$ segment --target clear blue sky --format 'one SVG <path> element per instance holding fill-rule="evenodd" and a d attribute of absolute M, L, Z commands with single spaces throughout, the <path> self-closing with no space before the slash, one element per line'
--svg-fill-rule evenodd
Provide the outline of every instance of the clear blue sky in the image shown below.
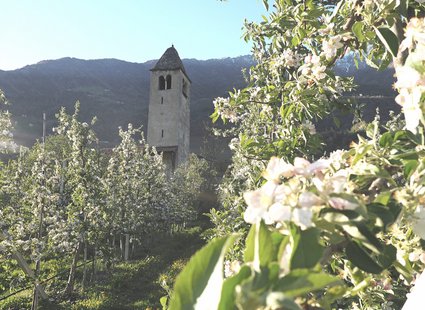
<path fill-rule="evenodd" d="M 261 0 L 229 0 L 225 2 L 214 0 L 5 0 L 0 2 L 1 21 L 0 32 L 0 70 L 15 69 L 44 60 L 71 57 L 86 59 L 115 58 L 133 62 L 142 62 L 160 57 L 166 48 L 174 44 L 182 58 L 208 59 L 249 54 L 251 47 L 241 39 L 243 19 L 259 21 L 265 12 Z"/>

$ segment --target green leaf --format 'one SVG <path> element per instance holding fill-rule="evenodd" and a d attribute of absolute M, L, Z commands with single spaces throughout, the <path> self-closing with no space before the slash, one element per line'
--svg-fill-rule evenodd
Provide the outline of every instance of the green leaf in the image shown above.
<path fill-rule="evenodd" d="M 292 271 L 278 281 L 273 289 L 275 291 L 279 291 L 284 293 L 288 297 L 295 297 L 302 296 L 313 291 L 325 288 L 327 286 L 332 286 L 342 284 L 339 278 L 330 275 L 326 273 L 321 272 L 317 272 L 307 269 L 298 269 Z"/>
<path fill-rule="evenodd" d="M 213 114 L 210 115 L 210 117 L 213 123 L 214 123 L 218 120 L 219 116 L 218 112 L 216 111 L 214 111 Z"/>
<path fill-rule="evenodd" d="M 383 205 L 387 205 L 391 197 L 391 192 L 387 191 L 386 191 L 378 194 L 376 198 L 374 199 L 374 203 L 378 203 Z"/>
<path fill-rule="evenodd" d="M 293 47 L 298 46 L 300 42 L 300 38 L 299 40 L 298 36 L 294 36 L 291 40 L 291 43 Z"/>
<path fill-rule="evenodd" d="M 383 271 L 383 268 L 364 250 L 355 242 L 350 242 L 346 248 L 346 253 L 347 257 L 354 265 L 363 270 L 370 273 L 377 274 Z"/>
<path fill-rule="evenodd" d="M 277 261 L 280 262 L 281 260 L 287 245 L 289 244 L 290 240 L 290 236 L 285 236 L 282 240 L 282 241 L 279 246 L 277 256 Z"/>
<path fill-rule="evenodd" d="M 267 264 L 273 260 L 273 254 L 276 253 L 274 247 L 273 241 L 271 233 L 262 220 L 259 225 L 252 225 L 250 230 L 246 239 L 246 245 L 244 255 L 244 262 L 254 262 L 254 265 L 258 263 L 259 266 L 267 266 Z M 257 250 L 256 245 L 257 243 L 259 247 Z M 258 237 L 257 242 L 255 241 Z M 259 262 L 256 261 L 258 258 Z"/>
<path fill-rule="evenodd" d="M 267 304 L 267 308 L 265 309 L 275 309 L 294 310 L 302 310 L 302 309 L 296 302 L 289 298 L 283 293 L 277 292 L 273 292 L 273 293 L 268 295 L 266 300 Z"/>
<path fill-rule="evenodd" d="M 235 287 L 241 283 L 244 280 L 250 277 L 252 273 L 250 268 L 245 265 L 240 269 L 239 273 L 225 280 L 222 287 L 221 297 L 220 302 L 218 308 L 220 310 L 235 309 Z"/>
<path fill-rule="evenodd" d="M 393 201 L 391 201 L 388 205 L 388 206 L 390 210 L 393 215 L 393 216 L 396 220 L 399 216 L 402 209 L 402 206 L 400 204 Z"/>
<path fill-rule="evenodd" d="M 362 42 L 365 40 L 365 35 L 364 37 L 363 31 L 364 23 L 360 21 L 358 21 L 353 24 L 352 29 L 353 32 L 359 41 Z"/>
<path fill-rule="evenodd" d="M 387 147 L 391 146 L 393 142 L 393 138 L 391 133 L 389 132 L 385 132 L 381 137 L 379 141 L 379 145 L 382 147 Z"/>
<path fill-rule="evenodd" d="M 164 296 L 160 298 L 160 303 L 161 305 L 163 310 L 166 310 L 167 309 L 167 305 L 168 297 L 166 296 Z"/>
<path fill-rule="evenodd" d="M 384 229 L 390 225 L 394 223 L 395 219 L 390 209 L 378 203 L 372 203 L 368 205 L 367 204 L 367 209 L 369 213 L 369 214 L 373 214 L 376 218 L 377 219 L 375 225 Z"/>
<path fill-rule="evenodd" d="M 375 28 L 375 31 L 379 39 L 380 39 L 384 46 L 390 54 L 394 57 L 396 57 L 398 52 L 399 42 L 397 37 L 389 28 L 385 27 L 378 27 L 380 28 Z"/>
<path fill-rule="evenodd" d="M 371 255 L 364 249 L 360 245 L 355 242 L 350 242 L 346 248 L 346 254 L 348 258 L 354 265 L 363 270 L 370 273 L 376 274 L 380 273 L 385 269 L 389 268 L 396 259 L 396 248 L 391 245 L 384 245 L 379 255 Z"/>
<path fill-rule="evenodd" d="M 405 160 L 403 161 L 404 167 L 404 175 L 406 179 L 410 178 L 410 177 L 416 170 L 419 164 L 417 160 Z"/>
<path fill-rule="evenodd" d="M 407 0 L 398 0 L 399 3 L 397 7 L 396 6 L 396 11 L 401 15 L 405 17 L 409 16 L 408 15 L 408 6 L 409 1 Z"/>
<path fill-rule="evenodd" d="M 397 250 L 393 245 L 389 244 L 390 245 L 385 245 L 383 250 L 379 256 L 378 254 L 377 260 L 381 266 L 385 269 L 389 268 L 396 259 Z"/>
<path fill-rule="evenodd" d="M 340 285 L 336 285 L 327 289 L 322 299 L 319 300 L 319 304 L 325 309 L 332 309 L 332 303 L 337 300 L 343 297 L 345 294 L 347 290 L 345 286 Z"/>
<path fill-rule="evenodd" d="M 290 264 L 290 270 L 301 268 L 312 268 L 319 262 L 322 257 L 323 252 L 324 248 L 319 242 L 320 234 L 320 230 L 313 227 L 303 231 L 296 227 L 291 228 L 292 245 L 292 249 Z"/>
<path fill-rule="evenodd" d="M 369 145 L 366 145 L 359 147 L 358 151 L 355 155 L 353 159 L 352 165 L 354 165 L 365 156 L 368 152 L 370 150 L 374 147 L 373 146 L 368 144 Z"/>
<path fill-rule="evenodd" d="M 272 261 L 274 261 L 278 260 L 278 257 L 280 246 L 282 243 L 283 239 L 287 238 L 287 236 L 283 235 L 279 232 L 272 232 L 271 235 L 273 247 L 273 250 Z"/>
<path fill-rule="evenodd" d="M 223 281 L 223 262 L 225 253 L 227 249 L 234 241 L 237 236 L 234 235 L 226 237 L 220 238 L 213 240 L 200 250 L 191 258 L 189 262 L 178 276 L 175 283 L 172 297 L 170 303 L 169 310 L 194 309 L 194 305 L 201 300 L 206 302 L 208 298 L 210 303 L 219 302 Z"/>
<path fill-rule="evenodd" d="M 410 152 L 405 152 L 398 154 L 394 156 L 392 157 L 396 159 L 413 160 L 418 160 L 418 153 L 416 151 L 412 151 Z"/>

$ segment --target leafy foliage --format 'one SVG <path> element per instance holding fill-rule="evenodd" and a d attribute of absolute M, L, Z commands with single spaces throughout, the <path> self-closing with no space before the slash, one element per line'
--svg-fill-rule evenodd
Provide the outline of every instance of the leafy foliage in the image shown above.
<path fill-rule="evenodd" d="M 423 271 L 425 256 L 420 239 L 425 238 L 423 197 L 424 93 L 425 21 L 414 16 L 425 12 L 423 1 L 290 1 L 273 1 L 273 7 L 263 0 L 269 14 L 259 23 L 246 23 L 246 39 L 253 41 L 253 53 L 258 64 L 250 69 L 248 88 L 232 92 L 228 98 L 216 98 L 213 119 L 234 124 L 224 135 L 232 135 L 233 163 L 221 186 L 222 210 L 213 210 L 211 216 L 216 226 L 216 235 L 226 235 L 231 231 L 248 232 L 245 244 L 239 242 L 229 254 L 223 270 L 226 275 L 220 298 L 233 298 L 222 303 L 230 308 L 247 309 L 305 309 L 310 307 L 367 309 L 401 307 L 415 275 Z M 350 109 L 350 103 L 344 102 L 343 95 L 354 87 L 350 79 L 337 76 L 332 70 L 336 60 L 349 53 L 379 70 L 393 61 L 398 79 L 395 86 L 399 91 L 396 101 L 402 106 L 406 121 L 405 130 L 396 120 L 382 126 L 377 119 L 366 127 L 366 137 L 359 136 L 349 150 L 339 150 L 313 161 L 320 152 L 319 141 L 313 123 L 336 109 Z"/>

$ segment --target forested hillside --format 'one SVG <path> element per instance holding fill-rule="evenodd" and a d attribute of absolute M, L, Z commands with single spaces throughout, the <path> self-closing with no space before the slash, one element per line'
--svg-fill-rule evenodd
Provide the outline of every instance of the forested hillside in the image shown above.
<path fill-rule="evenodd" d="M 101 141 L 101 146 L 112 146 L 118 142 L 117 127 L 124 126 L 128 123 L 139 124 L 146 128 L 148 107 L 150 70 L 156 61 L 150 61 L 143 63 L 131 63 L 115 59 L 85 60 L 73 58 L 62 59 L 45 61 L 13 71 L 0 71 L 0 85 L 11 103 L 10 110 L 13 116 L 15 128 L 15 138 L 18 143 L 30 146 L 42 133 L 42 112 L 47 113 L 47 128 L 49 132 L 56 123 L 55 115 L 63 105 L 70 112 L 78 99 L 81 103 L 81 116 L 86 122 L 94 116 L 98 118 L 95 128 Z M 241 70 L 254 64 L 250 55 L 235 58 L 213 59 L 204 61 L 193 59 L 182 60 L 192 82 L 191 105 L 191 152 L 198 152 L 202 142 L 206 135 L 205 125 L 211 126 L 209 116 L 213 111 L 213 98 L 225 95 L 234 88 L 241 88 L 245 83 Z M 372 119 L 377 105 L 384 111 L 391 109 L 400 111 L 392 98 L 393 69 L 378 72 L 362 64 L 357 70 L 351 58 L 348 57 L 338 63 L 335 72 L 344 75 L 353 75 L 360 86 L 354 93 L 363 95 L 358 101 L 366 104 L 366 114 L 370 115 L 368 119 Z M 368 98 L 369 95 L 375 96 L 379 94 L 379 98 Z"/>

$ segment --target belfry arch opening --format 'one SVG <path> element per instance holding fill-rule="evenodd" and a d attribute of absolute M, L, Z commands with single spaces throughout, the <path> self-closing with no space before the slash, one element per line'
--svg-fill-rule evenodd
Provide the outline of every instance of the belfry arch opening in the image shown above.
<path fill-rule="evenodd" d="M 160 76 L 159 79 L 159 90 L 164 90 L 166 85 L 165 78 L 162 76 Z"/>
<path fill-rule="evenodd" d="M 171 89 L 172 85 L 172 79 L 171 75 L 167 75 L 166 78 L 166 89 Z"/>

